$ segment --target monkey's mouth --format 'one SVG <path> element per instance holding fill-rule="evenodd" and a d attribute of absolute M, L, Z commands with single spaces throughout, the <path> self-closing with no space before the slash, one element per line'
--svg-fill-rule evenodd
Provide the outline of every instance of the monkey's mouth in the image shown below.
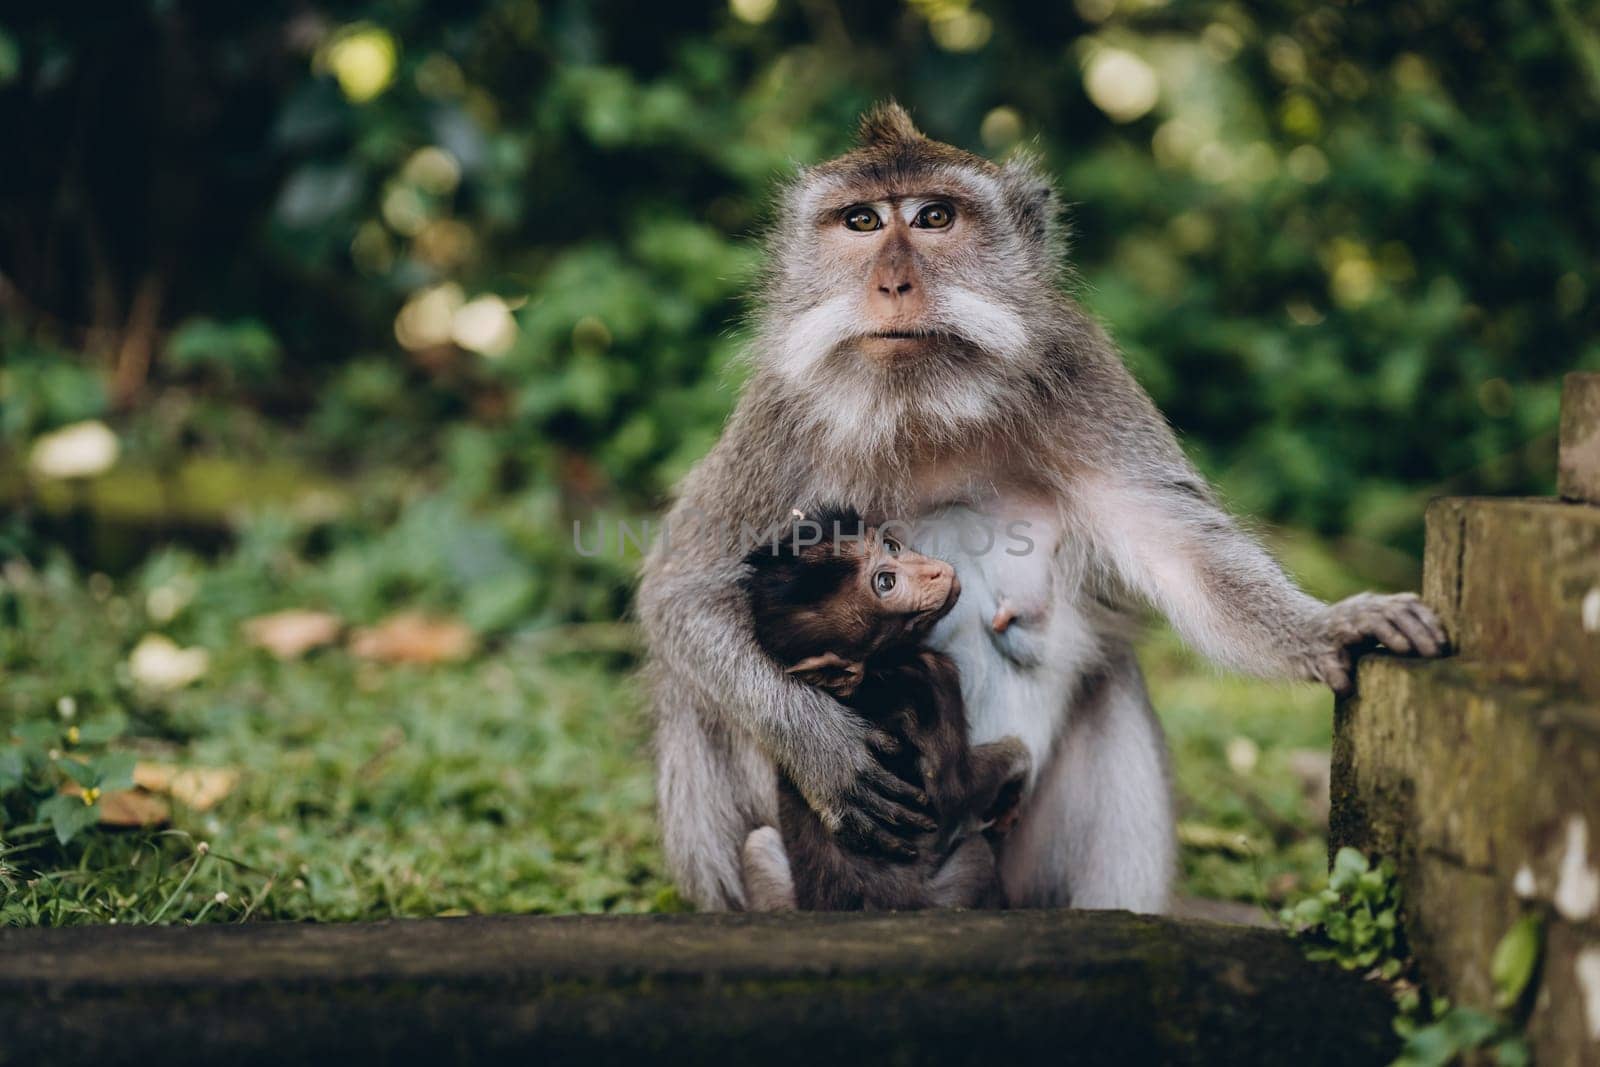
<path fill-rule="evenodd" d="M 930 340 L 940 336 L 936 331 L 926 330 L 884 330 L 870 333 L 865 336 L 874 339 L 911 341 Z"/>
<path fill-rule="evenodd" d="M 893 366 L 923 359 L 938 351 L 950 349 L 959 343 L 956 335 L 943 331 L 924 328 L 897 328 L 872 331 L 858 335 L 858 350 L 868 359 L 883 365 Z"/>
<path fill-rule="evenodd" d="M 918 620 L 919 626 L 925 630 L 930 629 L 950 613 L 959 599 L 961 592 L 959 578 L 952 574 L 948 591 L 942 603 L 925 611 Z"/>

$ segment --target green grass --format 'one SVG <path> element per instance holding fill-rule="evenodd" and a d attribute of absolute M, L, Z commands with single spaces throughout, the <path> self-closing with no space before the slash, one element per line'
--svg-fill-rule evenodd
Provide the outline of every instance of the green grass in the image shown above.
<path fill-rule="evenodd" d="M 358 552 L 308 559 L 294 538 L 270 530 L 248 533 L 240 547 L 217 561 L 167 552 L 120 581 L 82 575 L 60 561 L 34 570 L 11 562 L 0 587 L 0 729 L 38 736 L 63 759 L 113 750 L 180 764 L 237 768 L 241 783 L 220 805 L 202 814 L 176 805 L 170 827 L 160 831 L 90 828 L 64 846 L 34 813 L 61 773 L 46 758 L 29 783 L 0 785 L 0 923 L 31 924 L 271 919 L 336 921 L 467 912 L 633 911 L 681 907 L 665 880 L 654 831 L 647 726 L 630 653 L 614 628 L 551 628 L 490 634 L 472 659 L 455 665 L 395 666 L 362 661 L 338 644 L 285 664 L 243 641 L 238 627 L 252 615 L 289 606 L 335 607 L 352 623 L 368 623 L 412 597 L 374 550 L 371 575 Z M 1184 891 L 1219 898 L 1277 902 L 1315 882 L 1325 870 L 1324 836 L 1289 761 L 1295 750 L 1327 750 L 1331 698 L 1316 688 L 1275 686 L 1227 676 L 1197 662 L 1163 629 L 1146 641 L 1144 659 L 1171 743 L 1185 835 Z M 197 683 L 165 696 L 141 690 L 128 676 L 127 653 L 150 631 L 210 650 L 210 668 Z M 119 735 L 104 746 L 68 743 L 67 728 L 108 722 Z M 63 696 L 77 709 L 70 722 L 57 711 Z"/>
<path fill-rule="evenodd" d="M 333 647 L 284 664 L 236 639 L 213 644 L 210 671 L 197 684 L 164 698 L 139 693 L 122 665 L 130 648 L 152 625 L 139 597 L 82 582 L 59 566 L 7 586 L 17 623 L 0 635 L 0 727 L 37 720 L 67 726 L 55 709 L 61 696 L 72 696 L 79 724 L 123 711 L 130 725 L 117 744 L 148 758 L 240 769 L 242 782 L 223 803 L 203 815 L 177 807 L 172 832 L 90 830 L 62 848 L 49 828 L 31 825 L 36 796 L 21 788 L 2 796 L 0 921 L 17 924 L 243 918 L 347 920 L 463 912 L 607 911 L 672 906 L 654 837 L 646 730 L 636 689 L 615 652 L 543 652 L 532 639 L 506 638 L 467 663 L 429 667 L 377 665 Z M 225 587 L 241 579 L 237 566 L 198 574 Z M 217 634 L 236 633 L 236 619 L 211 619 Z"/>

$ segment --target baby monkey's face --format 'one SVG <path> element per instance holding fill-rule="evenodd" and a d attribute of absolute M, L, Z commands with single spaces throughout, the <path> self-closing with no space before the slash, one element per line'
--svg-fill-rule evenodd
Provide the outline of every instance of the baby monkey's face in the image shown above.
<path fill-rule="evenodd" d="M 862 615 L 876 616 L 888 641 L 873 642 L 880 646 L 899 637 L 924 634 L 955 605 L 960 591 L 959 582 L 950 564 L 912 551 L 891 534 L 872 530 L 858 546 L 861 562 L 857 572 L 854 599 L 872 607 Z"/>

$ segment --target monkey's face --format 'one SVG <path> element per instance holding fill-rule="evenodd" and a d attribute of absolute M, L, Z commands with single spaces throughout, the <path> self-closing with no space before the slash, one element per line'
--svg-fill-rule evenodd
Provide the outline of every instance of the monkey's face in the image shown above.
<path fill-rule="evenodd" d="M 823 409 L 834 430 L 866 448 L 903 423 L 945 431 L 1004 414 L 1005 401 L 1040 364 L 1040 345 L 1028 326 L 1041 300 L 1056 300 L 1059 267 L 1051 232 L 1052 193 L 1028 163 L 1000 166 L 923 136 L 897 107 L 869 114 L 858 149 L 803 173 L 791 189 L 772 240 L 761 351 L 765 367 Z"/>
<path fill-rule="evenodd" d="M 921 638 L 954 607 L 960 593 L 959 582 L 950 564 L 904 548 L 894 537 L 874 532 L 866 540 L 853 589 L 842 591 L 845 596 L 867 606 L 859 612 L 869 632 L 866 643 L 875 648 Z"/>
<path fill-rule="evenodd" d="M 787 334 L 784 370 L 791 375 L 828 362 L 845 368 L 857 361 L 882 368 L 906 368 L 924 361 L 1013 360 L 1027 348 L 1027 330 L 1017 299 L 1027 281 L 1007 282 L 1015 267 L 1003 259 L 1012 238 L 994 179 L 976 168 L 917 168 L 888 180 L 852 168 L 818 178 L 804 197 L 803 257 L 789 262 L 786 286 L 806 303 Z"/>

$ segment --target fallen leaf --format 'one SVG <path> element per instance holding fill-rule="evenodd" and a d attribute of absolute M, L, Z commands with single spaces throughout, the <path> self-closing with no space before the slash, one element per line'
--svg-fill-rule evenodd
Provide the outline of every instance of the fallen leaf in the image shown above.
<path fill-rule="evenodd" d="M 142 638 L 130 654 L 128 664 L 130 673 L 136 683 L 147 689 L 164 692 L 183 688 L 205 675 L 209 665 L 209 653 L 203 648 L 181 648 L 169 638 L 159 634 L 151 633 Z"/>
<path fill-rule="evenodd" d="M 153 827 L 166 823 L 170 817 L 170 806 L 164 799 L 138 789 L 105 791 L 98 796 L 97 822 L 102 826 L 125 827 Z M 68 782 L 61 787 L 61 793 L 68 796 L 81 797 L 84 791 L 76 782 Z"/>
<path fill-rule="evenodd" d="M 1246 857 L 1256 854 L 1258 850 L 1246 834 L 1197 822 L 1183 821 L 1178 824 L 1177 831 L 1178 840 L 1182 846 L 1202 851 L 1221 852 L 1237 856 Z"/>
<path fill-rule="evenodd" d="M 239 781 L 239 773 L 234 769 L 201 767 L 181 768 L 172 764 L 152 762 L 141 762 L 135 765 L 133 774 L 135 785 L 150 792 L 168 794 L 180 803 L 197 812 L 207 811 L 231 793 Z"/>
<path fill-rule="evenodd" d="M 359 629 L 351 636 L 350 651 L 358 657 L 386 662 L 428 664 L 464 660 L 473 653 L 476 638 L 470 628 L 457 619 L 431 616 L 416 612 L 404 612 L 389 617 L 374 627 Z"/>
<path fill-rule="evenodd" d="M 338 617 L 326 612 L 298 609 L 292 609 L 251 618 L 242 625 L 246 638 L 251 644 L 264 649 L 280 660 L 297 660 L 310 650 L 331 644 L 337 640 L 344 625 Z"/>

